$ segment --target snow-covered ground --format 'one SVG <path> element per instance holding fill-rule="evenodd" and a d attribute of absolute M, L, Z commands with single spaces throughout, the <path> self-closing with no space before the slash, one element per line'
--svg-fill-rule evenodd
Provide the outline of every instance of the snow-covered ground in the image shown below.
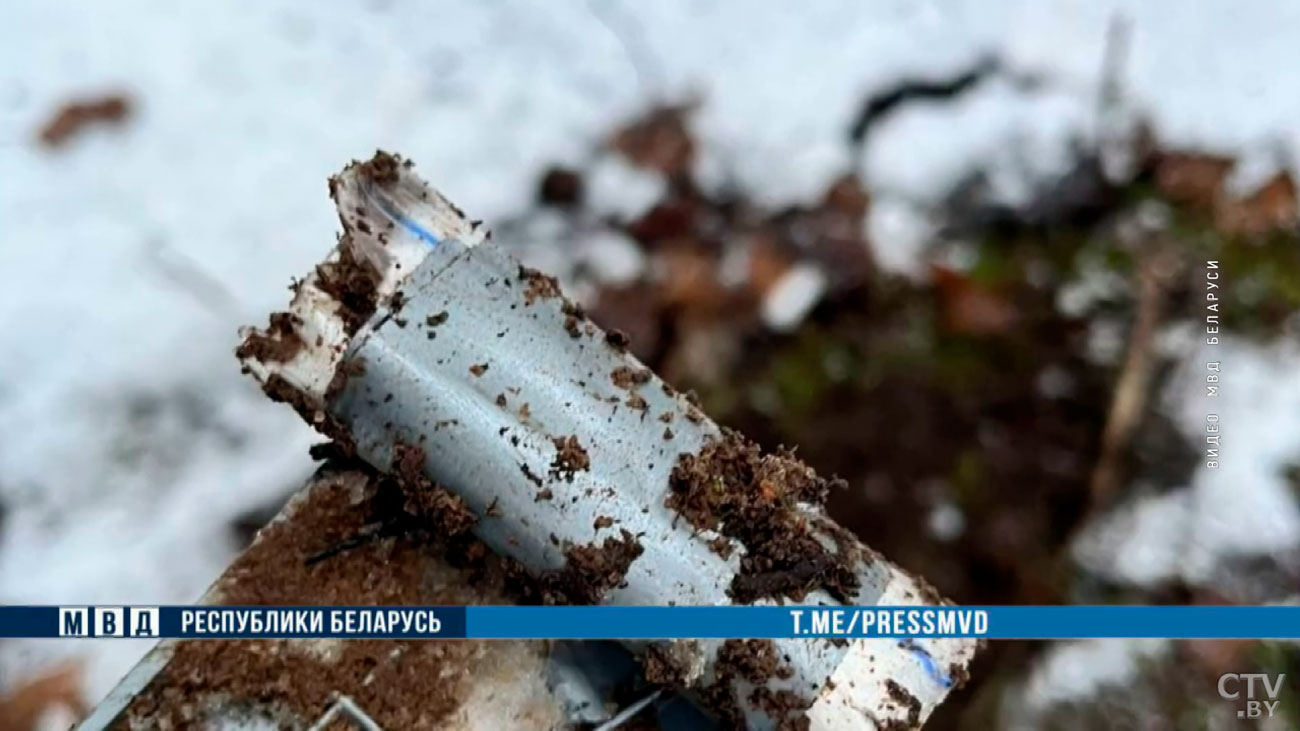
<path fill-rule="evenodd" d="M 1158 495 L 1143 496 L 1094 525 L 1076 545 L 1076 556 L 1085 567 L 1113 580 L 1141 585 L 1180 580 L 1194 586 L 1210 582 L 1224 560 L 1259 555 L 1283 556 L 1300 545 L 1300 508 L 1283 472 L 1300 459 L 1300 349 L 1288 341 L 1261 347 L 1225 337 L 1220 344 L 1193 346 L 1165 396 L 1166 410 L 1176 416 L 1188 442 L 1199 449 L 1205 447 L 1207 414 L 1215 414 L 1224 437 L 1217 469 L 1200 468 L 1187 486 Z M 1215 398 L 1206 395 L 1207 362 L 1220 363 L 1223 387 Z M 1296 595 L 1299 586 L 1279 586 L 1270 600 Z"/>
<path fill-rule="evenodd" d="M 696 121 L 709 165 L 775 202 L 809 198 L 837 171 L 859 167 L 879 201 L 870 225 L 894 268 L 910 269 L 902 245 L 918 225 L 914 206 L 933 198 L 977 161 L 1011 171 L 1001 185 L 1014 193 L 1018 175 L 1058 165 L 1071 135 L 1090 135 L 1107 26 L 1117 6 L 1131 22 L 1133 43 L 1124 75 L 1135 103 L 1149 113 L 1164 140 L 1248 154 L 1269 166 L 1276 150 L 1300 151 L 1300 4 L 1279 0 L 1257 2 L 1142 0 L 1121 3 L 1009 0 L 845 2 L 510 2 L 439 4 L 402 0 L 167 2 L 160 0 L 7 0 L 0 9 L 0 404 L 0 497 L 8 511 L 0 538 L 0 602 L 186 602 L 199 595 L 236 548 L 225 527 L 232 517 L 282 495 L 310 470 L 307 432 L 285 408 L 268 403 L 238 374 L 232 354 L 236 329 L 286 301 L 289 278 L 305 271 L 332 243 L 336 227 L 323 180 L 347 161 L 380 147 L 403 152 L 471 215 L 492 221 L 525 208 L 541 165 L 586 160 L 611 125 L 656 99 L 702 98 Z M 991 50 L 1047 81 L 1035 92 L 994 81 L 954 105 L 916 105 L 886 120 L 868 139 L 863 160 L 853 160 L 844 135 L 865 94 L 908 76 L 945 76 Z M 55 154 L 32 142 L 42 120 L 70 96 L 120 88 L 134 96 L 139 111 L 121 130 L 93 130 Z M 0 643 L 0 685 L 58 655 L 86 654 L 91 696 L 98 697 L 145 650 L 133 644 Z M 1247 460 L 1250 444 L 1240 444 L 1224 460 Z M 1199 475 L 1195 494 L 1212 494 Z"/>

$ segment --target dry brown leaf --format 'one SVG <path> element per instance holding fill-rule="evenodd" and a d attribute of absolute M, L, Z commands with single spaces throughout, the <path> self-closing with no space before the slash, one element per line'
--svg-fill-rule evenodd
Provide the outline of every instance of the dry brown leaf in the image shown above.
<path fill-rule="evenodd" d="M 660 300 L 666 305 L 694 311 L 717 310 L 728 298 L 717 278 L 717 263 L 713 257 L 692 247 L 683 245 L 666 245 L 653 252 L 651 262 L 651 271 L 655 272 Z"/>
<path fill-rule="evenodd" d="M 1235 159 L 1222 156 L 1196 153 L 1171 152 L 1158 155 L 1155 165 L 1155 183 L 1159 192 L 1171 201 L 1206 211 L 1212 211 L 1222 195 L 1225 181 L 1235 164 Z"/>
<path fill-rule="evenodd" d="M 1243 198 L 1223 198 L 1215 210 L 1215 221 L 1218 228 L 1227 233 L 1246 236 L 1260 236 L 1275 230 L 1291 229 L 1300 224 L 1300 212 L 1295 181 L 1286 171 L 1277 174 L 1254 192 Z"/>
<path fill-rule="evenodd" d="M 991 335 L 1003 333 L 1015 327 L 1019 320 L 1019 314 L 1015 307 L 1001 294 L 972 282 L 968 277 L 938 265 L 931 265 L 931 272 L 938 294 L 941 322 L 946 331 L 968 335 Z"/>
<path fill-rule="evenodd" d="M 861 221 L 867 214 L 870 203 L 870 196 L 856 175 L 850 173 L 842 176 L 835 180 L 826 192 L 823 201 L 823 208 L 834 211 Z"/>
<path fill-rule="evenodd" d="M 636 165 L 661 172 L 669 176 L 687 175 L 695 156 L 695 145 L 685 118 L 693 110 L 694 105 L 659 107 L 651 110 L 644 116 L 634 121 L 615 134 L 611 146 Z"/>
<path fill-rule="evenodd" d="M 748 250 L 748 286 L 757 299 L 761 299 L 785 274 L 793 264 L 790 257 L 783 253 L 772 238 L 768 235 L 759 232 L 750 239 Z"/>

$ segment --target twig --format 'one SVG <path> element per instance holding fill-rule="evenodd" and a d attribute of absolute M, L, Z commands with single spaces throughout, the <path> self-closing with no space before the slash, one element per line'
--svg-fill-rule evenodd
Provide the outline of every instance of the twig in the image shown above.
<path fill-rule="evenodd" d="M 1111 18 L 1107 32 L 1101 72 L 1097 112 L 1099 129 L 1104 129 L 1118 112 L 1125 95 L 1124 75 L 1129 55 L 1131 35 L 1131 25 L 1127 17 L 1117 13 Z"/>
<path fill-rule="evenodd" d="M 600 726 L 594 731 L 614 731 L 622 726 L 654 701 L 663 693 L 663 689 L 658 689 L 629 706 Z"/>
<path fill-rule="evenodd" d="M 383 731 L 377 722 L 363 710 L 349 697 L 345 695 L 338 695 L 335 701 L 319 719 L 307 731 L 322 731 L 330 726 L 333 721 L 341 716 L 345 717 L 363 731 Z"/>
<path fill-rule="evenodd" d="M 1153 355 L 1154 336 L 1162 318 L 1168 285 L 1177 263 L 1176 256 L 1168 245 L 1160 244 L 1139 261 L 1136 313 L 1127 351 L 1113 394 L 1101 441 L 1101 453 L 1090 479 L 1088 515 L 1108 503 L 1119 488 L 1122 460 L 1127 451 L 1134 431 L 1146 410 L 1156 360 Z"/>
<path fill-rule="evenodd" d="M 355 536 L 340 541 L 323 550 L 304 559 L 304 565 L 310 566 L 338 555 L 381 539 L 406 535 L 410 533 L 412 526 L 405 520 L 398 518 L 370 524 L 362 527 Z"/>

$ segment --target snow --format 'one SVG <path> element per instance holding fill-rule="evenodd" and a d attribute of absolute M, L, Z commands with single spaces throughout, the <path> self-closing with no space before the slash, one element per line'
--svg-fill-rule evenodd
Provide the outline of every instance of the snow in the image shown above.
<path fill-rule="evenodd" d="M 1188 485 L 1161 495 L 1144 497 L 1121 507 L 1086 533 L 1075 548 L 1075 556 L 1090 570 L 1116 580 L 1145 586 L 1178 578 L 1194 586 L 1204 584 L 1226 558 L 1278 554 L 1300 547 L 1300 510 L 1293 490 L 1284 477 L 1284 469 L 1300 461 L 1300 381 L 1293 376 L 1300 370 L 1300 346 L 1286 341 L 1261 346 L 1222 335 L 1219 344 L 1197 347 L 1186 358 L 1164 397 L 1165 408 L 1174 414 L 1185 437 L 1198 448 L 1206 446 L 1207 414 L 1218 415 L 1222 439 L 1217 468 L 1199 466 Z M 1221 363 L 1219 395 L 1207 397 L 1205 378 L 1209 360 Z M 1278 591 L 1290 596 L 1293 587 L 1279 587 Z"/>
<path fill-rule="evenodd" d="M 951 542 L 961 537 L 965 530 L 965 517 L 959 506 L 948 500 L 944 500 L 933 506 L 928 514 L 927 525 L 930 534 L 935 540 L 946 543 Z"/>
<path fill-rule="evenodd" d="M 826 276 L 816 264 L 800 263 L 793 266 L 780 277 L 763 297 L 761 311 L 763 320 L 768 327 L 777 332 L 789 332 L 796 328 L 820 298 L 826 287 Z"/>
<path fill-rule="evenodd" d="M 1015 711 L 1004 715 L 1007 728 L 1017 731 L 1038 728 L 1041 722 L 1040 715 L 1053 705 L 1061 702 L 1086 698 L 1106 687 L 1126 687 L 1137 678 L 1143 661 L 1161 657 L 1171 649 L 1171 642 L 1160 639 L 1096 639 L 1055 644 L 1033 663 L 1030 682 L 1012 691 L 1014 698 L 1002 706 Z"/>
<path fill-rule="evenodd" d="M 925 246 L 931 241 L 935 233 L 935 224 L 919 207 L 896 196 L 873 199 L 866 223 L 866 230 L 869 241 L 873 242 L 873 254 L 876 262 L 886 271 L 922 281 L 928 274 L 923 264 L 921 255 Z"/>
<path fill-rule="evenodd" d="M 587 170 L 586 191 L 589 206 L 596 214 L 611 215 L 624 220 L 634 220 L 640 217 L 662 198 L 667 188 L 663 175 L 634 166 L 620 155 L 612 153 L 601 154 Z"/>
<path fill-rule="evenodd" d="M 1136 585 L 1154 585 L 1180 576 L 1181 555 L 1191 523 L 1192 494 L 1188 488 L 1161 495 L 1145 496 L 1132 501 L 1091 527 L 1073 548 L 1075 560 L 1094 573 Z"/>
<path fill-rule="evenodd" d="M 604 228 L 581 238 L 578 260 L 590 269 L 593 276 L 602 283 L 613 285 L 629 283 L 636 280 L 645 269 L 645 256 L 641 248 L 625 234 Z"/>
<path fill-rule="evenodd" d="M 235 329 L 286 303 L 289 277 L 302 275 L 333 243 L 337 225 L 323 181 L 346 161 L 381 147 L 400 151 L 473 217 L 496 221 L 528 207 L 538 171 L 551 162 L 581 165 L 610 128 L 651 100 L 698 95 L 704 101 L 693 123 L 706 150 L 698 165 L 713 185 L 736 178 L 768 202 L 813 201 L 834 173 L 859 167 L 879 197 L 871 231 L 918 231 L 916 215 L 975 160 L 994 165 L 998 189 L 1013 197 L 1058 158 L 1068 135 L 1087 135 L 1111 2 L 987 0 L 780 3 L 671 0 L 655 3 L 422 3 L 388 0 L 311 3 L 241 0 L 215 5 L 119 0 L 74 4 L 8 0 L 0 35 L 0 270 L 8 275 L 0 296 L 0 495 L 9 511 L 0 545 L 0 602 L 186 602 L 197 596 L 236 550 L 224 527 L 230 517 L 284 493 L 311 468 L 304 450 L 313 437 L 285 407 L 268 403 L 235 371 Z M 1170 140 L 1225 150 L 1300 147 L 1297 43 L 1300 5 L 1280 2 L 1121 3 L 1135 30 L 1126 76 L 1132 96 Z M 884 120 L 857 161 L 842 140 L 864 94 L 906 75 L 943 76 L 962 69 L 989 49 L 1001 49 L 1018 66 L 1048 80 L 1033 93 L 993 81 L 950 107 L 918 107 Z M 1300 436 L 1292 393 L 1281 399 L 1242 395 L 1225 417 L 1235 430 L 1223 471 L 1190 486 L 1199 495 L 1221 495 L 1232 485 L 1260 485 L 1260 501 L 1226 514 L 1236 520 L 1276 507 L 1277 479 L 1246 463 L 1257 452 L 1279 462 Z M 126 88 L 138 102 L 137 116 L 119 130 L 92 130 L 55 155 L 31 143 L 40 121 L 71 95 Z M 88 657 L 91 697 L 99 697 L 144 649 L 136 643 L 9 643 L 0 648 L 2 676 L 69 653 Z M 1225 530 L 1212 549 L 1249 550 L 1290 541 L 1295 525 L 1283 512 L 1261 531 L 1218 524 L 1209 503 L 1198 503 L 1199 526 Z M 643 208 L 657 182 L 611 168 L 601 207 L 625 212 Z M 162 423 L 143 429 L 129 406 L 142 398 L 162 402 Z M 176 408 L 195 393 L 221 415 L 199 425 Z M 886 241 L 878 245 L 892 269 L 918 271 Z M 1281 383 L 1282 364 L 1262 357 L 1255 374 Z M 1241 386 L 1248 388 L 1248 355 L 1235 356 Z M 618 276 L 630 262 L 598 262 Z M 1010 139 L 1024 154 L 1002 155 Z"/>

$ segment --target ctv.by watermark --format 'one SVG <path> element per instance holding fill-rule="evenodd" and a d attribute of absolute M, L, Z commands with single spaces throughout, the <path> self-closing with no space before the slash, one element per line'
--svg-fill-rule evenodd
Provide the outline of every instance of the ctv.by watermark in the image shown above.
<path fill-rule="evenodd" d="M 1227 673 L 1219 677 L 1217 688 L 1219 694 L 1223 699 L 1238 702 L 1237 719 L 1259 719 L 1272 718 L 1280 703 L 1280 695 L 1286 675 L 1280 674 L 1273 676 L 1261 673 Z"/>

